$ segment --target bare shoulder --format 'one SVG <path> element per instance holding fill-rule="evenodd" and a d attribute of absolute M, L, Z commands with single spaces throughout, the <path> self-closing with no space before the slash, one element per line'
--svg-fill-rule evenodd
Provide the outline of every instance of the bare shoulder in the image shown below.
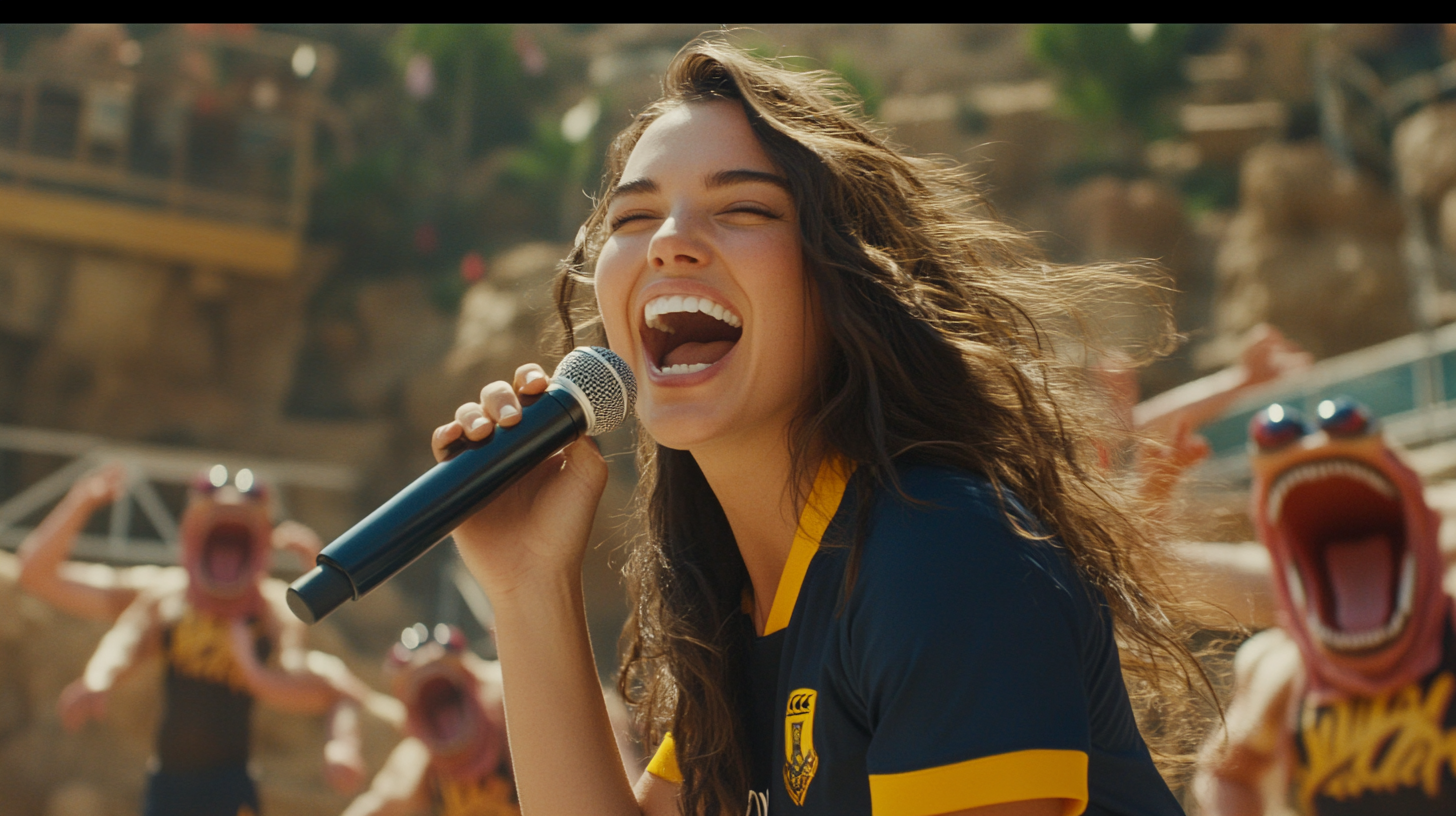
<path fill-rule="evenodd" d="M 1299 686 L 1298 680 L 1302 676 L 1303 664 L 1297 645 L 1282 629 L 1272 628 L 1253 636 L 1240 646 L 1234 661 L 1234 696 L 1227 713 L 1226 720 L 1229 742 L 1264 755 L 1276 754 L 1287 730 L 1283 727 L 1285 716 L 1289 709 L 1290 697 Z"/>
<path fill-rule="evenodd" d="M 1235 655 L 1234 668 L 1236 682 L 1241 686 L 1252 684 L 1286 683 L 1293 680 L 1302 670 L 1302 662 L 1297 645 L 1283 629 L 1277 627 L 1264 630 L 1254 635 L 1241 644 Z"/>

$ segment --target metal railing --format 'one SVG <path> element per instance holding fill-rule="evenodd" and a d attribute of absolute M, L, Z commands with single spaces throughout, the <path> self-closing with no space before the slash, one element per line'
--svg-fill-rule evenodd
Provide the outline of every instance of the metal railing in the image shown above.
<path fill-rule="evenodd" d="M 287 488 L 310 488 L 347 493 L 357 490 L 360 478 L 354 469 L 339 465 L 257 457 L 246 454 L 135 444 L 91 435 L 14 426 L 0 425 L 0 451 L 62 458 L 70 460 L 11 496 L 0 498 L 0 546 L 14 550 L 32 529 L 23 523 L 63 497 L 78 477 L 106 463 L 120 463 L 128 473 L 123 493 L 111 506 L 107 535 L 81 534 L 73 554 L 80 560 L 102 560 L 115 563 L 176 563 L 178 519 L 156 488 L 158 484 L 186 485 L 202 469 L 221 462 L 231 470 L 248 468 L 275 488 L 275 515 L 287 517 Z M 134 511 L 139 510 L 157 536 L 147 537 L 134 535 Z"/>
<path fill-rule="evenodd" d="M 1369 406 L 1392 439 L 1407 447 L 1420 447 L 1456 438 L 1456 323 L 1428 332 L 1412 334 L 1354 352 L 1320 361 L 1308 370 L 1267 385 L 1244 396 L 1219 419 L 1199 430 L 1212 446 L 1212 457 L 1200 469 L 1200 477 L 1217 481 L 1242 481 L 1248 474 L 1246 447 L 1248 423 L 1257 411 L 1274 402 L 1293 405 L 1313 417 L 1319 400 L 1340 395 L 1349 396 Z"/>

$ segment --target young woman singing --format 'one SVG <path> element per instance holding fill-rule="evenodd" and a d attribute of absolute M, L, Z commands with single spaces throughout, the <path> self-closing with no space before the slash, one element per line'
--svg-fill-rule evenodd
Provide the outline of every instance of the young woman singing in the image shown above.
<path fill-rule="evenodd" d="M 677 56 L 666 76 L 665 94 L 613 142 L 604 192 L 567 262 L 558 298 L 570 343 L 593 335 L 627 360 L 640 382 L 642 530 L 626 569 L 632 601 L 621 687 L 661 747 L 634 789 L 621 772 L 587 637 L 579 569 L 607 469 L 590 441 L 568 447 L 455 532 L 461 554 L 496 606 L 509 736 L 522 807 L 529 814 L 1150 814 L 1180 813 L 1137 728 L 1118 657 L 1120 642 L 1152 690 L 1197 674 L 1145 568 L 1155 548 L 1135 503 L 1098 472 L 1091 429 L 1097 409 L 1075 368 L 1057 355 L 1049 329 L 1078 314 L 1077 293 L 1132 281 L 1119 270 L 1046 266 L 1023 235 L 979 213 L 959 171 L 900 154 L 847 106 L 830 76 L 786 71 L 718 41 L 696 41 Z M 435 455 L 519 420 L 521 395 L 539 393 L 548 383 L 539 366 L 523 365 L 512 383 L 491 383 L 433 436 Z M 576 295 L 595 293 L 585 321 Z"/>

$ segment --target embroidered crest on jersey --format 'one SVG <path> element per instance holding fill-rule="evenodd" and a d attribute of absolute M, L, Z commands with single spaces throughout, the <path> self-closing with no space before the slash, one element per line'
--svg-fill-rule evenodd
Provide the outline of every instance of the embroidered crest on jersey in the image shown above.
<path fill-rule="evenodd" d="M 439 788 L 442 808 L 441 813 L 445 816 L 520 816 L 519 806 L 514 801 L 514 788 L 511 782 L 495 774 L 491 774 L 480 780 L 467 781 L 445 778 L 440 781 Z"/>
<path fill-rule="evenodd" d="M 1443 726 L 1456 683 L 1451 672 L 1443 672 L 1424 692 L 1419 682 L 1381 697 L 1339 701 L 1320 711 L 1306 709 L 1301 725 L 1307 756 L 1299 786 L 1301 801 L 1309 811 L 1316 795 L 1341 801 L 1372 793 L 1387 793 L 1420 786 L 1429 798 L 1439 795 L 1443 766 L 1456 775 L 1456 728 L 1446 730 Z"/>
<path fill-rule="evenodd" d="M 228 621 L 196 610 L 189 610 L 171 632 L 167 658 L 179 673 L 198 679 L 228 686 L 236 691 L 246 691 L 247 683 L 232 654 Z"/>
<path fill-rule="evenodd" d="M 819 758 L 814 749 L 813 738 L 813 720 L 817 692 L 812 689 L 796 689 L 789 694 L 785 722 L 785 763 L 783 773 L 787 791 L 796 805 L 802 806 L 809 786 L 818 768 Z"/>

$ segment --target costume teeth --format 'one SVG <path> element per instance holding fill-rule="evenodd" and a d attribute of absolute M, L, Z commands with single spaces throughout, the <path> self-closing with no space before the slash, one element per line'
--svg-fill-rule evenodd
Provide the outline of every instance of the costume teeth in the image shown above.
<path fill-rule="evenodd" d="M 1304 608 L 1307 604 L 1307 600 L 1302 579 L 1295 568 L 1292 564 L 1286 567 L 1286 585 L 1289 591 L 1294 604 L 1298 608 Z"/>
<path fill-rule="evenodd" d="M 695 296 L 671 295 L 656 298 L 648 302 L 644 308 L 645 322 L 648 327 L 668 333 L 674 333 L 673 329 L 658 317 L 665 314 L 686 312 L 690 313 L 701 312 L 736 328 L 742 327 L 742 319 L 729 309 L 707 297 Z"/>
<path fill-rule="evenodd" d="M 1394 485 L 1380 472 L 1370 467 L 1348 460 L 1327 460 L 1314 462 L 1293 468 L 1278 477 L 1269 493 L 1267 501 L 1267 514 L 1271 522 L 1278 522 L 1281 513 L 1283 501 L 1290 490 L 1302 483 L 1336 477 L 1348 478 L 1364 484 L 1387 498 L 1398 499 L 1398 493 Z"/>

